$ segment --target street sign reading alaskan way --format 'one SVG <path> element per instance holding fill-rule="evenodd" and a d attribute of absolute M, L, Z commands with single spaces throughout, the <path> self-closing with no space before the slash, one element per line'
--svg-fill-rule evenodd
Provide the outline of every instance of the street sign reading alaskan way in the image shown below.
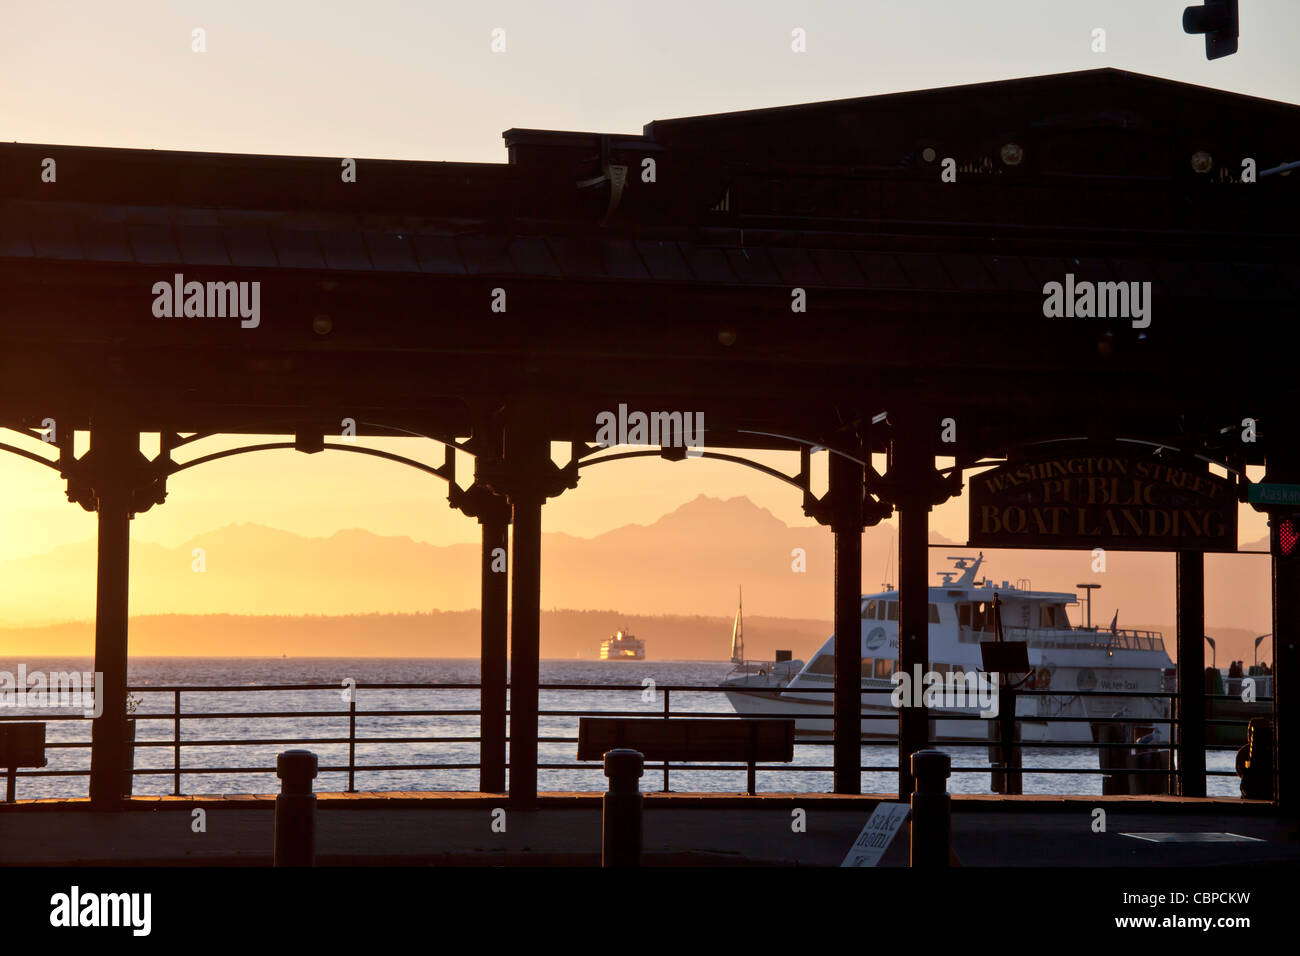
<path fill-rule="evenodd" d="M 1078 549 L 1235 551 L 1237 547 L 1237 500 L 1232 482 L 1181 462 L 1093 451 L 1006 463 L 970 478 L 970 546 L 1054 549 Z"/>
<path fill-rule="evenodd" d="M 1300 485 L 1292 484 L 1264 483 L 1256 483 L 1249 486 L 1248 491 L 1248 500 L 1251 504 L 1274 505 L 1300 505 Z"/>

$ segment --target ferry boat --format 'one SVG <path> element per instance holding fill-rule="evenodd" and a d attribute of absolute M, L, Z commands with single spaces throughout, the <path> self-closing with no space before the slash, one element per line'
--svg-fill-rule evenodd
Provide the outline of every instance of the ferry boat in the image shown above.
<path fill-rule="evenodd" d="M 645 643 L 624 630 L 620 630 L 601 644 L 600 660 L 645 660 Z"/>
<path fill-rule="evenodd" d="M 994 597 L 999 599 L 1005 641 L 1026 641 L 1031 669 L 1020 689 L 1054 691 L 1047 696 L 1026 695 L 1016 698 L 1022 743 L 1082 743 L 1097 740 L 1089 721 L 1061 719 L 1123 716 L 1136 724 L 1168 716 L 1168 702 L 1162 698 L 1079 696 L 1078 691 L 1168 692 L 1172 663 L 1159 632 L 1117 628 L 1118 614 L 1109 629 L 1071 625 L 1065 609 L 1079 603 L 1075 593 L 1031 590 L 1027 579 L 1013 583 L 976 579 L 985 557 L 949 557 L 955 569 L 941 573 L 941 585 L 929 587 L 929 669 L 943 676 L 982 671 L 981 643 L 995 640 Z M 725 695 L 736 712 L 751 716 L 815 715 L 796 718 L 796 734 L 802 737 L 832 734 L 833 695 L 806 691 L 833 687 L 835 638 L 833 634 L 796 674 L 772 687 L 752 687 L 743 673 L 724 681 Z M 898 665 L 898 592 L 887 586 L 885 591 L 862 596 L 860 644 L 862 690 L 894 691 L 892 677 Z M 969 706 L 932 707 L 931 735 L 934 740 L 988 740 L 991 720 L 943 719 L 944 714 L 978 715 L 980 709 L 972 700 Z M 887 692 L 861 695 L 863 739 L 896 738 L 899 713 Z M 1155 725 L 1157 738 L 1167 740 L 1167 725 Z M 992 692 L 981 672 L 980 687 Z"/>

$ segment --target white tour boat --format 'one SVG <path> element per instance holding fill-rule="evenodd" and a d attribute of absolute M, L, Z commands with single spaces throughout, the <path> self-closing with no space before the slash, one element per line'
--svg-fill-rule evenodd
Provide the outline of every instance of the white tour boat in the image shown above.
<path fill-rule="evenodd" d="M 1075 593 L 1030 590 L 1028 585 L 975 579 L 984 558 L 950 557 L 956 569 L 940 573 L 943 583 L 929 588 L 929 670 L 946 677 L 982 671 L 981 643 L 995 640 L 993 600 L 999 598 L 1005 641 L 1026 641 L 1031 670 L 1020 689 L 1053 691 L 1047 696 L 1025 695 L 1016 700 L 1022 742 L 1087 742 L 1095 740 L 1089 721 L 1067 721 L 1059 718 L 1098 718 L 1121 714 L 1136 725 L 1169 715 L 1167 701 L 1161 698 L 1079 696 L 1078 691 L 1167 692 L 1173 667 L 1159 632 L 1119 629 L 1115 620 L 1109 628 L 1071 625 L 1065 608 L 1079 603 Z M 753 716 L 822 715 L 795 719 L 799 737 L 832 734 L 833 695 L 806 691 L 833 687 L 835 640 L 833 634 L 792 678 L 754 687 L 748 674 L 737 674 L 724 681 L 727 699 L 738 713 Z M 893 674 L 898 665 L 898 591 L 887 587 L 886 591 L 862 596 L 860 649 L 862 690 L 894 690 Z M 931 707 L 933 740 L 989 740 L 991 720 L 942 719 L 944 714 L 979 714 L 980 706 L 972 699 L 967 706 Z M 898 711 L 887 692 L 862 694 L 862 738 L 889 738 L 898 735 Z M 1167 725 L 1153 725 L 1157 738 L 1167 740 Z M 979 686 L 991 691 L 981 674 Z"/>

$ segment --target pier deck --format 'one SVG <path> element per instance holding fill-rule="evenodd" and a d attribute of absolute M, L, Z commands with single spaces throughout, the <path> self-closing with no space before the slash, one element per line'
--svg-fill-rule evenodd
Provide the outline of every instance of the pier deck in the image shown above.
<path fill-rule="evenodd" d="M 988 797 L 953 795 L 953 847 L 963 866 L 1159 867 L 1164 866 L 1277 865 L 1300 862 L 1300 826 L 1267 803 L 1224 798 L 1195 799 L 1138 797 Z M 601 832 L 600 794 L 541 794 L 537 810 L 511 809 L 502 794 L 319 793 L 317 850 L 319 865 L 599 865 Z M 94 811 L 86 800 L 23 801 L 0 808 L 0 865 L 270 865 L 275 795 L 232 796 L 134 797 L 119 811 Z M 749 797 L 732 795 L 646 794 L 644 822 L 645 865 L 838 866 L 877 802 L 893 795 L 786 794 Z M 1120 835 L 1127 832 L 1232 833 L 1262 842 L 1154 843 Z M 907 865 L 907 830 L 898 835 L 881 865 Z M 805 810 L 807 832 L 792 832 L 792 809 Z M 1106 833 L 1092 831 L 1093 810 L 1106 810 Z M 505 808 L 506 833 L 492 831 L 494 809 Z M 206 833 L 192 832 L 193 810 L 206 812 Z"/>

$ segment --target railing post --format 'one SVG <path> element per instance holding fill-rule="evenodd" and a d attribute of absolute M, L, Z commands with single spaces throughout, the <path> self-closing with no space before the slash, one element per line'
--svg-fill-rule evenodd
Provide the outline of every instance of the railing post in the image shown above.
<path fill-rule="evenodd" d="M 180 765 L 181 751 L 180 743 L 181 729 L 181 690 L 174 690 L 173 713 L 173 754 L 174 776 L 174 795 L 180 795 L 181 791 L 180 785 L 181 777 Z"/>
<path fill-rule="evenodd" d="M 606 753 L 604 759 L 604 772 L 609 780 L 609 789 L 603 798 L 602 835 L 602 867 L 636 867 L 640 865 L 642 841 L 642 820 L 643 798 L 639 791 L 639 780 L 643 772 L 643 757 L 638 751 L 627 749 L 615 749 Z"/>
<path fill-rule="evenodd" d="M 1023 791 L 1021 753 L 1018 741 L 1016 713 L 1017 697 L 1015 689 L 1009 682 L 1007 675 L 1003 674 L 999 676 L 999 710 L 998 721 L 1000 744 L 999 761 L 1003 771 L 1003 789 L 994 791 L 1009 795 L 1021 795 Z"/>
<path fill-rule="evenodd" d="M 911 795 L 910 852 L 910 866 L 917 868 L 940 868 L 949 866 L 951 848 L 951 813 L 950 798 L 946 789 L 946 781 L 951 772 L 950 757 L 944 752 L 924 749 L 913 754 L 910 761 L 911 775 L 916 787 Z"/>
<path fill-rule="evenodd" d="M 670 789 L 669 782 L 669 761 L 665 758 L 663 765 L 663 792 L 667 793 Z M 670 716 L 669 690 L 665 687 L 664 694 L 664 716 L 667 720 Z"/>
<path fill-rule="evenodd" d="M 355 766 L 356 690 L 354 686 L 349 695 L 349 755 L 348 788 L 349 793 L 355 792 Z"/>
<path fill-rule="evenodd" d="M 302 750 L 289 750 L 277 756 L 277 775 L 281 780 L 281 792 L 276 799 L 275 809 L 273 865 L 277 867 L 306 867 L 315 865 L 316 798 L 312 791 L 312 781 L 317 775 L 317 757 L 313 752 Z"/>

